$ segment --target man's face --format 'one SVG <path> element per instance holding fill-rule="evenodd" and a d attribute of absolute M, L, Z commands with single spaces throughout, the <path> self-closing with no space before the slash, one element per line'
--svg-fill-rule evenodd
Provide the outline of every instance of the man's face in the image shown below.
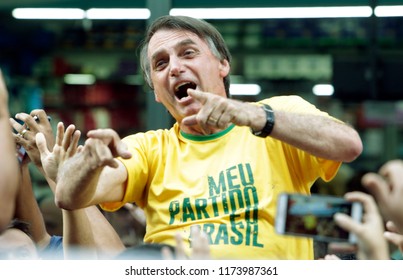
<path fill-rule="evenodd" d="M 178 30 L 159 30 L 154 34 L 149 43 L 148 52 L 148 58 L 150 62 L 150 67 L 151 79 L 154 89 L 156 101 L 161 103 L 165 106 L 175 119 L 179 122 L 186 116 L 194 114 L 199 111 L 201 104 L 200 104 L 187 95 L 187 88 L 192 88 L 224 96 L 226 95 L 223 78 L 229 74 L 230 67 L 228 61 L 225 60 L 221 61 L 212 53 L 207 43 L 191 32 Z"/>

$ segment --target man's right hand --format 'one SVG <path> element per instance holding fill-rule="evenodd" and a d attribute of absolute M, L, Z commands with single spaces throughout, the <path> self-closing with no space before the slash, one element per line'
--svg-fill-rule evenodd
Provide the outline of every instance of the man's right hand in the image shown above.
<path fill-rule="evenodd" d="M 111 129 L 96 129 L 98 130 L 93 130 L 89 131 L 87 135 L 90 138 L 86 141 L 91 141 L 96 139 L 100 140 L 104 144 L 108 146 L 113 157 L 121 157 L 125 159 L 127 159 L 131 158 L 131 154 L 128 150 L 127 145 L 123 142 L 121 140 L 117 132 Z"/>

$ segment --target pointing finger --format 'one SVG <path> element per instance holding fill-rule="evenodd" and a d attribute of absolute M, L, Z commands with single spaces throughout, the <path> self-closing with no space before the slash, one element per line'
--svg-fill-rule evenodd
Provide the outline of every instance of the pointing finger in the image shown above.
<path fill-rule="evenodd" d="M 200 103 L 205 104 L 208 98 L 208 93 L 203 92 L 198 90 L 192 89 L 188 89 L 188 95 L 200 102 Z"/>

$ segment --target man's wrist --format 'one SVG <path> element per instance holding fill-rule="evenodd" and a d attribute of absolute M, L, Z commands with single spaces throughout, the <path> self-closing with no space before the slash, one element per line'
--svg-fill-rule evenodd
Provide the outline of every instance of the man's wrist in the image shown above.
<path fill-rule="evenodd" d="M 275 118 L 273 110 L 268 104 L 262 104 L 262 106 L 261 106 L 264 111 L 266 115 L 266 121 L 264 127 L 259 131 L 254 131 L 251 127 L 251 132 L 256 136 L 264 138 L 270 135 L 274 127 L 275 123 Z"/>

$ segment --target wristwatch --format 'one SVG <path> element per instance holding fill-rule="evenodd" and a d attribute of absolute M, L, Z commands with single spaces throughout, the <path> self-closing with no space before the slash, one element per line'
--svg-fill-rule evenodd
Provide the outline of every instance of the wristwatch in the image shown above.
<path fill-rule="evenodd" d="M 263 108 L 266 114 L 266 121 L 265 125 L 261 131 L 253 131 L 251 127 L 251 130 L 252 134 L 256 136 L 264 138 L 268 136 L 269 136 L 273 129 L 275 122 L 274 112 L 270 106 L 266 104 L 262 104 L 262 108 Z"/>

